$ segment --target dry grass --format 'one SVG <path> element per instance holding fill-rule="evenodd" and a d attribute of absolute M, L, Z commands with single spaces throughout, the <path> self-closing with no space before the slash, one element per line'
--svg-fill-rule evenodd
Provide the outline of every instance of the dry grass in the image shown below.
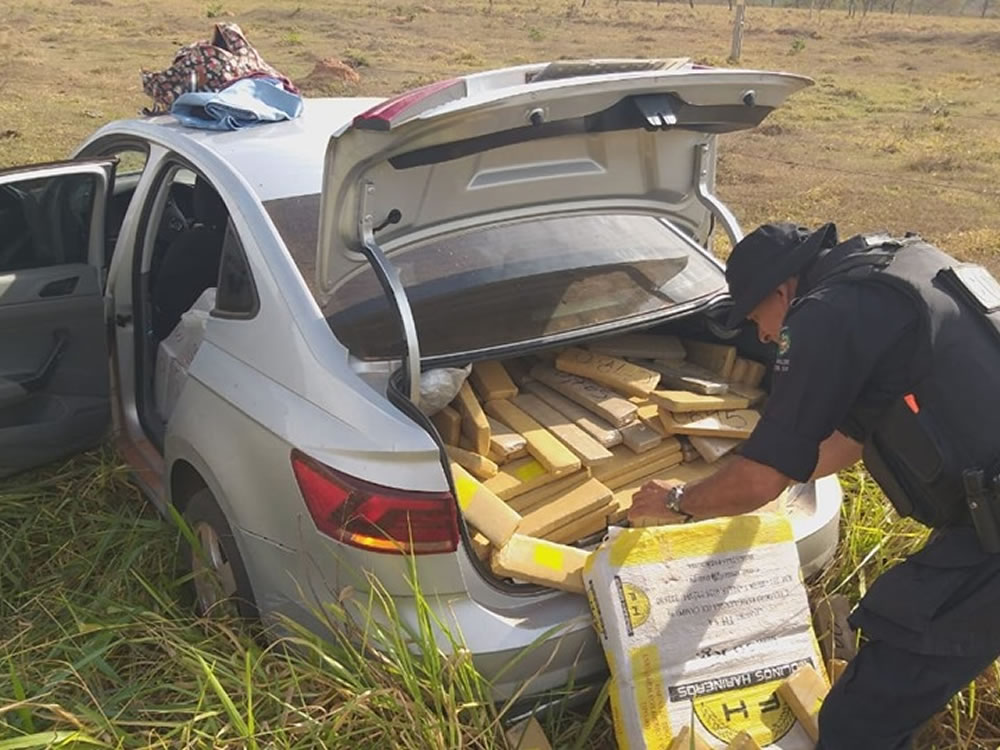
<path fill-rule="evenodd" d="M 294 78 L 303 79 L 318 59 L 333 56 L 348 60 L 362 74 L 361 84 L 326 85 L 318 94 L 388 94 L 450 74 L 535 60 L 590 56 L 685 56 L 724 65 L 729 45 L 729 17 L 725 7 L 598 0 L 582 7 L 578 0 L 454 0 L 438 3 L 257 0 L 173 0 L 169 4 L 137 0 L 28 0 L 0 15 L 0 86 L 7 82 L 0 100 L 0 165 L 59 158 L 104 120 L 133 116 L 147 103 L 139 84 L 138 69 L 166 67 L 179 44 L 207 36 L 214 21 L 238 21 L 267 59 Z M 1000 65 L 1000 22 L 990 19 L 875 15 L 849 21 L 843 12 L 750 8 L 743 63 L 747 67 L 786 69 L 812 76 L 817 83 L 772 116 L 763 130 L 724 139 L 720 191 L 748 226 L 770 219 L 792 219 L 812 224 L 835 219 L 844 233 L 880 228 L 918 231 L 956 254 L 989 260 L 1000 245 Z"/>
<path fill-rule="evenodd" d="M 0 735 L 43 733 L 78 731 L 112 746 L 241 746 L 255 731 L 267 747 L 307 746 L 326 737 L 326 723 L 367 707 L 348 698 L 349 688 L 306 660 L 262 648 L 246 635 L 183 617 L 172 572 L 174 532 L 139 506 L 137 495 L 107 458 L 92 458 L 63 472 L 0 487 L 0 669 L 11 681 L 0 689 Z M 179 44 L 205 37 L 216 20 L 238 21 L 268 60 L 294 78 L 303 79 L 319 58 L 341 57 L 361 73 L 361 84 L 338 84 L 316 94 L 389 94 L 445 75 L 536 60 L 599 56 L 685 56 L 723 65 L 730 41 L 726 8 L 598 0 L 494 0 L 406 3 L 333 0 L 170 0 L 28 0 L 4 3 L 0 21 L 0 166 L 60 158 L 104 120 L 134 116 L 147 102 L 139 84 L 139 68 L 166 68 Z M 848 21 L 842 12 L 751 8 L 743 65 L 812 75 L 817 85 L 795 97 L 760 130 L 723 139 L 718 190 L 748 227 L 767 220 L 837 221 L 843 234 L 879 228 L 918 231 L 953 253 L 1000 267 L 1000 21 L 876 15 Z M 843 554 L 819 586 L 860 596 L 874 576 L 921 541 L 921 531 L 891 519 L 876 488 L 859 472 L 844 475 L 854 502 L 845 508 Z M 922 748 L 993 748 L 1000 736 L 1000 697 L 995 673 L 958 696 L 922 736 Z M 438 724 L 438 747 L 453 739 L 492 747 L 491 713 L 465 713 Z M 607 746 L 608 716 L 595 714 L 596 730 L 568 716 L 549 726 L 559 746 Z M 393 745 L 391 718 L 366 716 L 343 737 L 352 746 Z M 413 696 L 374 675 L 364 687 L 413 711 Z M 476 692 L 475 678 L 463 672 L 460 690 Z"/>

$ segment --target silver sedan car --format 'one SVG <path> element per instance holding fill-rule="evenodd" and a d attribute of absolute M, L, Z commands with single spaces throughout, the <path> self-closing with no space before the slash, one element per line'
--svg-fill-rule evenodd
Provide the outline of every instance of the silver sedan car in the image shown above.
<path fill-rule="evenodd" d="M 713 192 L 717 137 L 755 126 L 809 79 L 783 73 L 710 69 L 683 61 L 604 61 L 529 65 L 447 80 L 389 99 L 307 99 L 302 118 L 228 133 L 187 129 L 169 116 L 115 122 L 96 131 L 68 161 L 0 171 L 0 477 L 96 445 L 113 425 L 117 447 L 153 504 L 183 513 L 205 552 L 190 559 L 201 609 L 228 602 L 245 615 L 313 623 L 313 612 L 348 587 L 363 593 L 376 576 L 405 621 L 417 619 L 409 566 L 441 623 L 465 645 L 501 699 L 531 677 L 530 694 L 601 673 L 606 667 L 583 597 L 498 578 L 475 554 L 457 506 L 440 436 L 418 408 L 421 372 L 432 368 L 520 356 L 638 329 L 733 341 L 750 356 L 763 355 L 750 331 L 726 331 L 715 322 L 727 304 L 723 267 L 709 250 L 715 227 L 739 239 L 738 221 Z M 805 573 L 819 570 L 836 548 L 841 489 L 834 476 L 792 489 L 793 519 Z M 537 659 L 515 662 L 515 655 L 541 638 Z"/>

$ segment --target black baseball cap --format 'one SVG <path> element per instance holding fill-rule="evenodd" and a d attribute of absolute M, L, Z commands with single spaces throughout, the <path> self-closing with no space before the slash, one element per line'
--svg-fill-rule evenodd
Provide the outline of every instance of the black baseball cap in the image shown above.
<path fill-rule="evenodd" d="M 791 223 L 764 224 L 744 237 L 733 249 L 728 261 L 725 274 L 733 304 L 726 323 L 728 328 L 738 327 L 751 311 L 784 281 L 799 273 L 814 260 L 821 250 L 837 244 L 836 224 L 828 223 L 811 232 L 807 228 Z"/>

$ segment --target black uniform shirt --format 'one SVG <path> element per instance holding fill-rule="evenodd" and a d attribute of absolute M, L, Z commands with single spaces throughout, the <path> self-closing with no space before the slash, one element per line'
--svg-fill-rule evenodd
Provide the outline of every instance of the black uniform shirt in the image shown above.
<path fill-rule="evenodd" d="M 844 280 L 830 284 L 801 282 L 800 298 L 790 311 L 780 339 L 771 392 L 760 423 L 743 448 L 743 455 L 803 482 L 815 471 L 819 444 L 836 429 L 859 441 L 864 441 L 890 403 L 911 390 L 920 373 L 920 311 L 904 292 L 883 284 Z M 971 526 L 959 525 L 938 530 L 925 548 L 877 578 L 851 617 L 852 627 L 862 629 L 868 639 L 888 641 L 896 648 L 924 654 L 995 657 L 1000 651 L 1000 556 L 984 553 Z M 826 268 L 833 266 L 850 248 L 832 249 Z"/>
<path fill-rule="evenodd" d="M 770 395 L 757 428 L 741 449 L 745 457 L 769 466 L 798 481 L 807 481 L 817 466 L 819 444 L 837 430 L 862 443 L 887 405 L 909 389 L 917 345 L 918 307 L 902 292 L 883 285 L 860 282 L 841 282 L 824 286 L 821 281 L 814 290 L 800 289 L 781 332 Z"/>

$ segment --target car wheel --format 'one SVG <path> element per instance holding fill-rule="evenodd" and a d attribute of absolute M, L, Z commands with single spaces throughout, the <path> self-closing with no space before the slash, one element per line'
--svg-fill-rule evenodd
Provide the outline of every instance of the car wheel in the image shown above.
<path fill-rule="evenodd" d="M 256 619 L 258 612 L 247 573 L 228 522 L 209 489 L 201 489 L 191 497 L 182 515 L 197 543 L 193 548 L 185 535 L 182 564 L 189 575 L 195 609 L 200 615 L 214 617 Z"/>

